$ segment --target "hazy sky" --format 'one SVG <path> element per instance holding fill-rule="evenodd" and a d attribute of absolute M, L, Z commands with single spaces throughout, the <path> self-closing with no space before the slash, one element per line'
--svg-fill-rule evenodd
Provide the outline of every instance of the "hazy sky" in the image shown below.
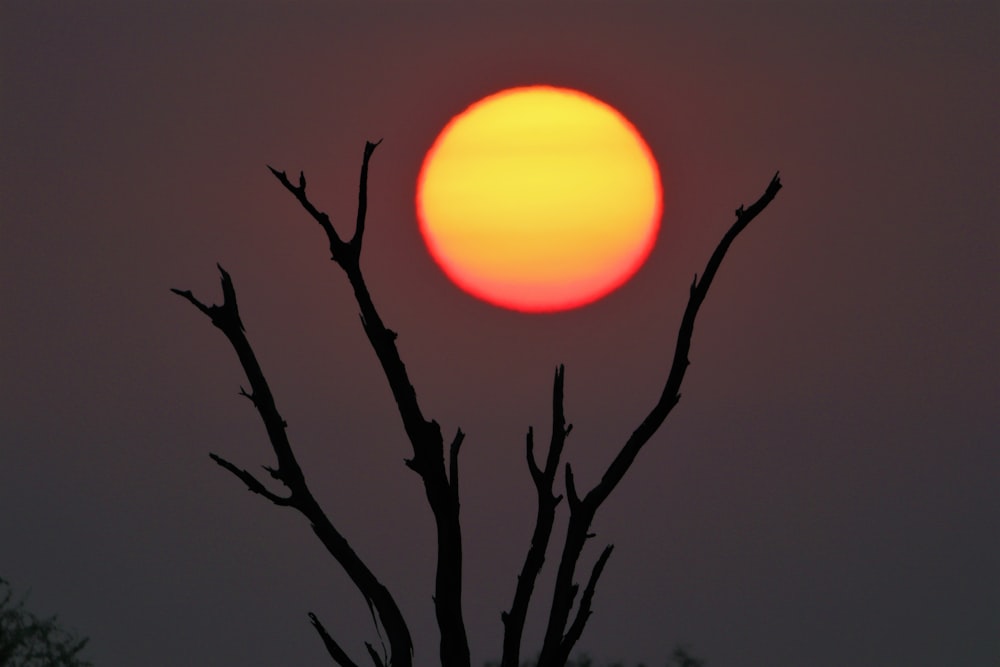
<path fill-rule="evenodd" d="M 581 485 L 589 487 L 660 393 L 689 284 L 742 203 L 753 202 L 779 168 L 786 188 L 735 245 L 701 313 L 681 403 L 598 516 L 582 568 L 615 543 L 580 648 L 599 658 L 663 665 L 676 642 L 690 643 L 712 666 L 995 665 L 1000 658 L 1000 269 L 999 11 L 995 3 L 544 3 L 544 8 L 506 3 L 101 3 L 3 2 L 0 22 L 0 575 L 30 594 L 33 607 L 92 637 L 88 655 L 101 666 L 192 667 L 330 664 L 305 615 L 313 609 L 357 658 L 374 635 L 365 603 L 297 514 L 271 506 L 209 460 L 209 450 L 251 469 L 274 461 L 258 418 L 237 393 L 245 378 L 223 336 L 168 288 L 189 288 L 209 303 L 220 298 L 215 261 L 233 273 L 247 330 L 287 420 L 293 445 L 328 513 L 399 600 L 415 638 L 417 665 L 434 665 L 438 653 L 432 606 L 433 524 L 419 478 L 401 463 L 410 450 L 342 272 L 329 261 L 323 234 L 264 168 L 306 170 L 313 199 L 346 231 L 352 226 L 363 141 L 385 138 L 372 163 L 364 266 L 375 301 L 397 339 L 425 410 L 449 433 L 462 426 L 467 622 L 475 665 L 500 656 L 500 611 L 509 606 L 534 519 L 534 492 L 522 454 L 528 425 L 546 442 L 552 370 L 566 363 L 566 414 L 575 427 L 565 450 Z M 530 82 L 575 87 L 615 105 L 640 129 L 662 167 L 666 201 L 662 232 L 648 263 L 628 285 L 590 307 L 557 315 L 531 316 L 496 309 L 456 290 L 430 260 L 417 231 L 412 197 L 422 156 L 449 118 L 483 95 Z M 538 650 L 555 554 L 551 554 L 529 618 L 525 656 Z"/>

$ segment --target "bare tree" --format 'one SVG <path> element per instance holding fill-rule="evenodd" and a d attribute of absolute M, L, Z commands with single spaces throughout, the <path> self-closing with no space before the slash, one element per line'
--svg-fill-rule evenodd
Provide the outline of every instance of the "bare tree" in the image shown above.
<path fill-rule="evenodd" d="M 353 289 L 366 334 L 383 368 L 414 454 L 405 463 L 420 476 L 436 524 L 437 556 L 434 603 L 440 635 L 441 667 L 470 667 L 470 656 L 462 609 L 462 544 L 459 514 L 459 453 L 465 434 L 458 428 L 446 449 L 440 424 L 424 415 L 395 342 L 396 333 L 385 326 L 369 294 L 360 265 L 367 207 L 368 164 L 378 143 L 366 142 L 362 161 L 357 218 L 352 236 L 345 241 L 328 218 L 307 197 L 305 176 L 301 171 L 296 185 L 283 172 L 270 167 L 270 171 L 326 233 L 332 259 L 343 269 Z M 622 446 L 598 483 L 585 493 L 578 492 L 570 463 L 563 466 L 569 519 L 558 567 L 545 634 L 538 662 L 539 667 L 563 667 L 589 619 L 596 586 L 614 547 L 606 545 L 591 567 L 581 594 L 577 567 L 597 511 L 626 474 L 637 455 L 679 401 L 696 315 L 731 243 L 772 200 L 782 185 L 776 173 L 762 195 L 751 206 L 737 208 L 735 221 L 713 252 L 701 277 L 693 280 L 664 389 L 652 409 Z M 239 392 L 251 401 L 263 420 L 278 466 L 264 468 L 285 490 L 273 492 L 251 473 L 212 452 L 211 458 L 246 484 L 249 490 L 278 505 L 295 509 L 308 519 L 316 535 L 360 591 L 390 645 L 381 654 L 366 641 L 367 654 L 377 667 L 412 665 L 413 647 L 408 627 L 393 597 L 329 519 L 310 490 L 286 434 L 286 426 L 240 320 L 233 281 L 220 265 L 223 304 L 206 306 L 189 291 L 171 290 L 189 301 L 226 335 L 240 360 L 251 389 Z M 504 631 L 502 667 L 515 667 L 519 664 L 525 619 L 549 545 L 556 513 L 563 496 L 555 493 L 554 484 L 560 468 L 564 443 L 572 428 L 565 420 L 563 405 L 564 368 L 558 366 L 553 383 L 551 437 L 543 465 L 536 459 L 533 428 L 528 429 L 526 440 L 527 465 L 537 491 L 537 513 L 531 542 L 519 575 L 510 609 L 501 614 Z M 344 667 L 357 665 L 312 612 L 308 615 L 334 662 Z"/>

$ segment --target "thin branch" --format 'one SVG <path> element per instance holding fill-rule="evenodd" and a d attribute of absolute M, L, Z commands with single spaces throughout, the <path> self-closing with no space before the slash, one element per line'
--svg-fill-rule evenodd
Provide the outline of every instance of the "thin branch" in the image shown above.
<path fill-rule="evenodd" d="M 361 247 L 363 238 L 367 208 L 367 188 L 368 168 L 370 159 L 376 147 L 383 141 L 381 139 L 376 142 L 366 142 L 361 171 L 359 189 L 359 199 L 355 231 L 350 243 L 356 255 L 360 257 Z"/>
<path fill-rule="evenodd" d="M 593 567 L 590 577 L 582 595 L 575 619 L 563 640 L 560 659 L 564 665 L 568 659 L 571 651 L 582 635 L 585 625 L 591 614 L 591 606 L 597 583 L 613 550 L 613 545 L 608 544 L 605 548 Z"/>
<path fill-rule="evenodd" d="M 537 490 L 537 510 L 535 527 L 526 557 L 517 581 L 514 598 L 509 612 L 502 613 L 501 618 L 505 628 L 501 667 L 517 667 L 520 662 L 520 654 L 523 630 L 530 601 L 538 575 L 544 563 L 554 521 L 556 508 L 563 497 L 553 494 L 553 485 L 566 439 L 573 426 L 565 423 L 564 406 L 564 368 L 561 364 L 556 370 L 553 384 L 551 437 L 544 470 L 540 469 L 535 461 L 533 429 L 529 427 L 526 439 L 526 455 L 528 467 Z"/>
<path fill-rule="evenodd" d="M 385 326 L 369 294 L 360 266 L 360 254 L 367 210 L 367 182 L 369 161 L 378 143 L 366 142 L 360 178 L 358 214 L 354 234 L 350 242 L 345 243 L 336 232 L 325 213 L 320 212 L 306 196 L 304 175 L 297 186 L 291 184 L 284 172 L 270 168 L 275 177 L 293 194 L 302 206 L 320 225 L 327 235 L 333 260 L 344 270 L 353 289 L 360 311 L 363 328 L 382 367 L 397 406 L 405 431 L 413 449 L 413 457 L 406 460 L 406 464 L 421 476 L 427 498 L 435 518 L 438 551 L 434 600 L 436 615 L 441 634 L 440 653 L 442 667 L 470 667 L 470 656 L 462 609 L 462 551 L 458 495 L 450 482 L 446 468 L 443 437 L 438 422 L 424 418 L 411 382 L 396 345 L 397 334 Z M 449 452 L 452 471 L 458 471 L 457 460 L 461 440 Z"/>
<path fill-rule="evenodd" d="M 314 531 L 329 552 L 344 569 L 370 606 L 377 610 L 379 618 L 389 637 L 391 648 L 398 667 L 409 667 L 412 663 L 412 642 L 404 619 L 392 596 L 355 552 L 347 541 L 333 525 L 311 493 L 287 437 L 287 424 L 277 409 L 271 390 L 246 335 L 238 313 L 235 289 L 229 274 L 220 266 L 224 304 L 209 306 L 201 303 L 189 291 L 171 290 L 190 302 L 211 319 L 212 323 L 226 335 L 238 357 L 251 387 L 250 393 L 241 389 L 242 394 L 250 397 L 264 424 L 279 466 L 266 468 L 273 478 L 282 482 L 291 492 L 285 499 L 270 492 L 248 472 L 213 454 L 212 459 L 243 481 L 251 491 L 261 494 L 276 504 L 294 507 L 309 520 Z M 299 186 L 305 189 L 304 177 Z"/>
<path fill-rule="evenodd" d="M 236 476 L 246 484 L 251 492 L 262 495 L 276 505 L 281 506 L 287 506 L 292 504 L 292 496 L 282 497 L 271 492 L 249 472 L 247 470 L 239 468 L 227 460 L 213 453 L 209 453 L 210 457 L 219 465 L 226 469 Z"/>
<path fill-rule="evenodd" d="M 691 286 L 689 300 L 682 318 L 670 371 L 659 401 L 624 445 L 598 484 L 588 495 L 588 501 L 597 506 L 603 502 L 624 476 L 641 448 L 653 435 L 680 398 L 680 387 L 690 362 L 688 358 L 696 317 L 717 272 L 730 246 L 736 238 L 749 224 L 774 198 L 782 186 L 777 172 L 760 198 L 746 209 L 741 205 L 735 212 L 737 219 L 724 236 L 709 259 L 700 281 L 696 277 Z"/>
<path fill-rule="evenodd" d="M 366 648 L 375 666 L 376 667 L 386 667 L 385 663 L 375 650 L 372 644 L 366 641 L 365 644 Z"/>
<path fill-rule="evenodd" d="M 308 612 L 308 616 L 312 625 L 316 630 L 324 644 L 328 652 L 335 662 L 342 667 L 358 667 L 356 663 L 352 661 L 343 649 L 338 645 L 313 612 Z"/>
<path fill-rule="evenodd" d="M 533 427 L 529 426 L 526 436 L 526 458 L 530 474 L 537 487 L 538 483 L 542 483 L 542 471 L 538 466 L 534 456 L 534 438 Z"/>
<path fill-rule="evenodd" d="M 458 429 L 454 438 L 449 448 L 449 478 L 456 504 L 459 499 L 459 454 L 461 446 L 464 441 L 465 435 L 461 429 Z"/>
<path fill-rule="evenodd" d="M 279 171 L 268 165 L 270 171 L 296 198 L 306 210 L 320 225 L 326 233 L 328 237 L 331 256 L 335 261 L 342 261 L 337 257 L 342 257 L 347 251 L 349 247 L 338 235 L 327 214 L 317 210 L 305 195 L 306 181 L 303 172 L 300 172 L 299 185 L 295 186 L 290 181 L 284 171 Z"/>
<path fill-rule="evenodd" d="M 564 635 L 575 592 L 574 575 L 576 566 L 587 538 L 593 535 L 588 531 L 598 509 L 625 475 L 641 449 L 658 429 L 681 397 L 679 391 L 689 362 L 688 357 L 696 317 L 711 284 L 732 242 L 773 199 L 782 186 L 777 172 L 762 195 L 748 209 L 741 205 L 735 212 L 736 220 L 722 238 L 709 259 L 700 281 L 695 277 L 679 330 L 672 362 L 662 394 L 654 407 L 628 439 L 611 463 L 599 482 L 581 499 L 577 496 L 571 470 L 568 465 L 566 470 L 567 494 L 570 500 L 571 515 L 556 580 L 548 624 L 538 663 L 540 667 L 561 667 L 560 657 L 564 648 Z"/>
<path fill-rule="evenodd" d="M 195 298 L 190 290 L 180 290 L 175 288 L 171 288 L 170 291 L 184 298 L 190 302 L 204 314 L 211 318 L 212 314 L 210 308 Z"/>

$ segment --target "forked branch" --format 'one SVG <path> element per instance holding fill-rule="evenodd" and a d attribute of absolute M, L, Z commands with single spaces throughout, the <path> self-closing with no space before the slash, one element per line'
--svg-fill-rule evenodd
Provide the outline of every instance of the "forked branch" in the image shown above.
<path fill-rule="evenodd" d="M 530 545 L 518 579 L 513 602 L 509 611 L 501 614 L 504 627 L 504 643 L 501 663 L 502 667 L 518 667 L 524 626 L 529 605 L 537 578 L 544 562 L 555 518 L 556 509 L 563 497 L 554 494 L 553 486 L 566 438 L 572 429 L 572 425 L 566 425 L 563 407 L 564 368 L 561 364 L 555 371 L 552 396 L 552 420 L 550 441 L 544 469 L 540 468 L 535 459 L 533 429 L 529 428 L 526 438 L 526 454 L 527 462 L 537 493 L 537 510 L 535 526 Z"/>
<path fill-rule="evenodd" d="M 420 475 L 436 522 L 438 546 L 434 601 L 437 620 L 441 634 L 440 653 L 442 667 L 469 667 L 470 656 L 461 603 L 462 581 L 462 552 L 458 490 L 458 455 L 464 436 L 459 429 L 449 450 L 447 471 L 441 426 L 435 421 L 426 419 L 421 411 L 414 389 L 396 346 L 397 334 L 385 326 L 370 297 L 360 266 L 360 259 L 367 207 L 367 178 L 370 159 L 378 143 L 366 142 L 360 178 L 358 212 L 354 233 L 350 241 L 343 241 L 325 213 L 318 210 L 307 196 L 305 176 L 300 173 L 298 185 L 293 185 L 284 172 L 269 167 L 272 173 L 327 234 L 332 259 L 344 270 L 353 289 L 360 311 L 363 327 L 384 371 L 413 451 L 413 457 L 405 463 Z"/>
<path fill-rule="evenodd" d="M 221 305 L 208 306 L 196 299 L 190 291 L 171 290 L 190 302 L 226 335 L 237 354 L 251 387 L 251 392 L 240 391 L 250 398 L 265 425 L 271 445 L 278 462 L 277 468 L 267 468 L 271 477 L 280 482 L 288 489 L 288 496 L 281 496 L 269 490 L 249 472 L 213 453 L 211 458 L 246 484 L 250 491 L 261 495 L 277 505 L 294 507 L 309 520 L 314 531 L 329 552 L 343 568 L 377 616 L 388 637 L 395 666 L 408 667 L 412 664 L 412 643 L 407 626 L 398 607 L 390 594 L 332 524 L 311 493 L 286 434 L 287 424 L 279 412 L 268 384 L 246 335 L 238 312 L 235 289 L 229 274 L 219 265 L 224 299 Z M 334 660 L 342 666 L 354 665 L 332 639 L 313 614 L 309 616 Z"/>

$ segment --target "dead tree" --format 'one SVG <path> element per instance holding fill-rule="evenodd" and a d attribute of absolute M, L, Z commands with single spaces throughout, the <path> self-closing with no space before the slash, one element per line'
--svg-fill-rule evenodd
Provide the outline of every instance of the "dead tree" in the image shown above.
<path fill-rule="evenodd" d="M 307 197 L 305 176 L 301 171 L 296 185 L 281 170 L 268 169 L 326 233 L 332 259 L 340 266 L 352 286 L 366 334 L 387 379 L 414 454 L 405 464 L 420 476 L 436 524 L 437 556 L 434 603 L 440 635 L 441 667 L 470 667 L 470 656 L 462 609 L 462 544 L 459 514 L 459 453 L 465 434 L 458 428 L 446 449 L 440 424 L 424 416 L 395 342 L 397 334 L 385 326 L 366 287 L 360 263 L 367 207 L 367 179 L 370 159 L 378 143 L 366 142 L 362 162 L 357 216 L 353 236 L 344 241 L 329 219 Z M 607 545 L 594 562 L 581 594 L 576 571 L 596 512 L 627 473 L 637 455 L 679 401 L 696 315 L 731 243 L 772 200 L 782 185 L 776 173 L 762 195 L 751 206 L 736 209 L 736 219 L 713 252 L 700 278 L 695 274 L 663 392 L 644 420 L 626 440 L 596 486 L 580 495 L 569 463 L 564 464 L 565 487 L 569 516 L 538 667 L 563 667 L 589 619 L 596 585 L 614 547 Z M 223 297 L 222 305 L 205 305 L 189 291 L 171 290 L 189 301 L 226 335 L 239 359 L 250 387 L 239 392 L 251 401 L 261 417 L 276 458 L 277 467 L 263 467 L 285 490 L 280 493 L 271 490 L 250 472 L 212 452 L 211 458 L 246 484 L 249 490 L 280 506 L 291 507 L 305 516 L 318 538 L 357 586 L 389 645 L 381 654 L 365 641 L 368 656 L 377 667 L 411 667 L 414 651 L 408 627 L 393 597 L 329 519 L 312 494 L 288 440 L 285 423 L 243 328 L 231 276 L 219 265 Z M 528 429 L 526 440 L 527 465 L 537 491 L 537 513 L 531 542 L 517 581 L 511 608 L 501 614 L 504 631 L 502 666 L 518 667 L 526 615 L 549 545 L 557 509 L 563 497 L 553 489 L 561 464 L 564 443 L 572 427 L 566 423 L 563 407 L 563 366 L 556 369 L 553 386 L 551 438 L 543 466 L 536 460 L 533 429 Z M 343 667 L 358 665 L 310 611 L 309 618 L 334 661 Z"/>

